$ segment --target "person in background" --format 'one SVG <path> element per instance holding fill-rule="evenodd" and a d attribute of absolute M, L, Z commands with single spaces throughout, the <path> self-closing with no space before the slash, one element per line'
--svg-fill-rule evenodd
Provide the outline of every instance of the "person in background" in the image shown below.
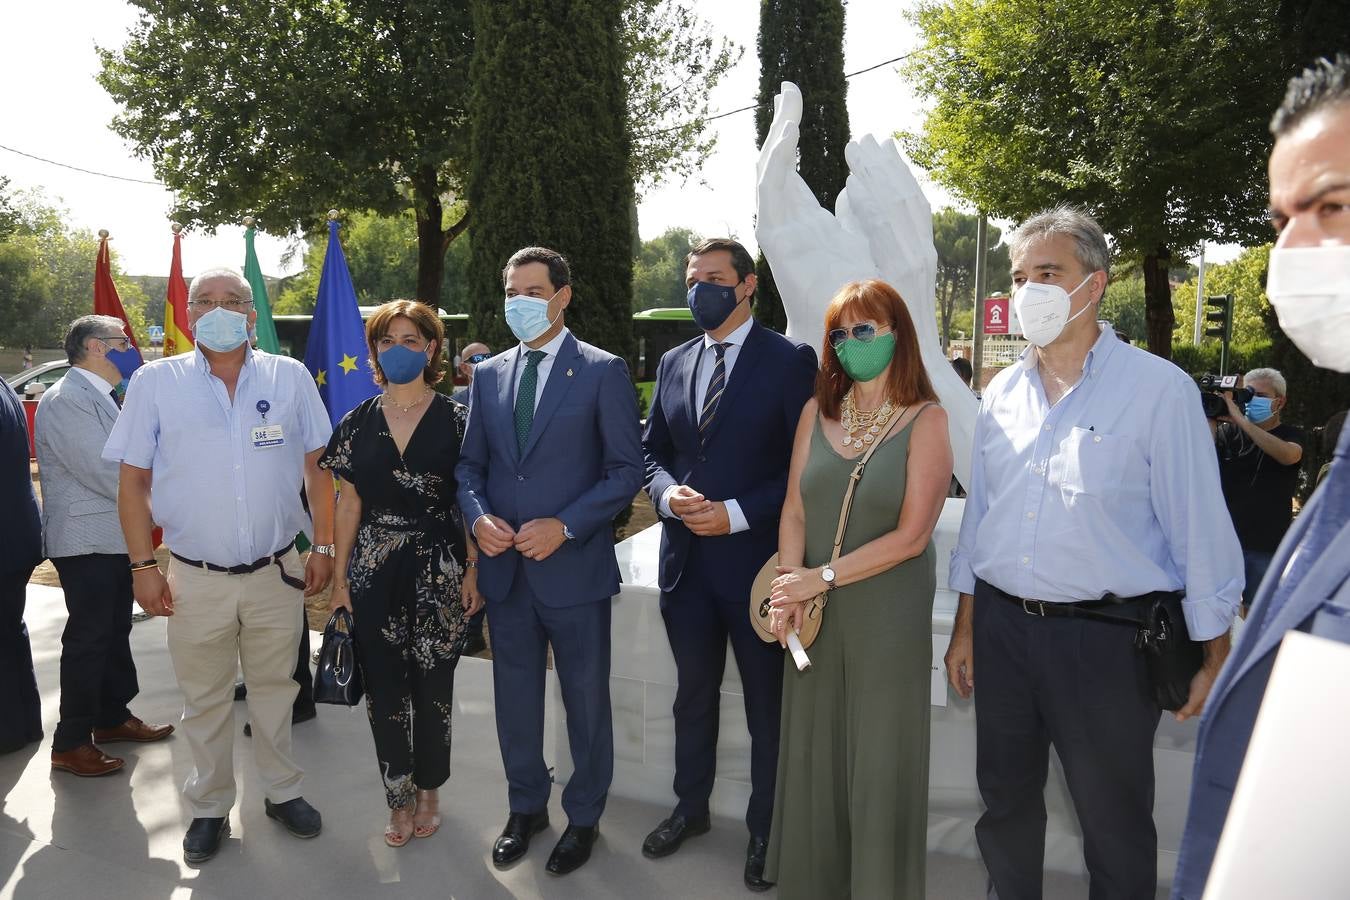
<path fill-rule="evenodd" d="M 1231 657 L 1218 679 L 1198 733 L 1189 809 L 1173 885 L 1173 900 L 1201 900 L 1279 648 L 1288 631 L 1301 631 L 1342 643 L 1350 643 L 1346 625 L 1350 608 L 1350 428 L 1342 427 L 1328 474 L 1287 533 L 1254 595 L 1251 610 Z M 1269 162 L 1269 206 L 1277 240 L 1271 253 L 1266 292 L 1286 335 L 1317 367 L 1350 374 L 1350 55 L 1338 54 L 1333 60 L 1322 59 L 1289 82 L 1288 91 L 1270 126 L 1275 139 Z M 1271 827 L 1299 827 L 1297 819 Z"/>
<path fill-rule="evenodd" d="M 784 659 L 781 751 L 767 871 L 781 898 L 884 898 L 920 900 L 925 896 L 930 706 L 931 615 L 936 588 L 936 554 L 931 540 L 953 471 L 947 420 L 924 369 L 914 324 L 899 293 L 884 281 L 872 280 L 845 284 L 826 308 L 826 338 L 814 399 L 806 404 L 797 426 L 779 536 L 780 576 L 773 582 L 771 620 L 781 643 L 801 627 L 804 602 L 826 591 L 830 597 L 807 671 L 798 671 L 790 657 Z M 876 441 L 882 441 L 857 484 L 838 560 L 831 559 L 842 504 L 858 458 Z"/>
<path fill-rule="evenodd" d="M 1273 368 L 1257 368 L 1244 375 L 1243 385 L 1255 393 L 1244 411 L 1238 409 L 1230 392 L 1221 392 L 1229 412 L 1215 424 L 1215 441 L 1218 452 L 1221 481 L 1227 506 L 1243 552 L 1245 581 L 1243 611 L 1244 617 L 1274 555 L 1293 518 L 1292 503 L 1297 487 L 1300 464 L 1303 457 L 1303 431 L 1281 419 L 1288 400 L 1285 376 Z"/>
<path fill-rule="evenodd" d="M 480 342 L 472 342 L 464 347 L 459 358 L 458 371 L 466 381 L 465 386 L 452 393 L 452 399 L 466 407 L 470 404 L 473 375 L 475 367 L 491 357 L 491 351 L 487 344 Z M 484 651 L 488 647 L 483 627 L 486 616 L 486 607 L 480 604 L 479 608 L 472 616 L 468 624 L 468 635 L 464 649 L 464 655 L 475 655 Z"/>
<path fill-rule="evenodd" d="M 44 551 L 58 572 L 69 616 L 61 638 L 60 717 L 52 743 L 51 768 L 81 776 L 103 776 L 122 769 L 125 760 L 105 754 L 100 745 L 122 741 L 149 742 L 164 739 L 175 730 L 171 724 L 149 725 L 133 715 L 127 706 L 140 690 L 130 644 L 133 599 L 132 576 L 117 508 L 119 465 L 99 456 L 119 414 L 121 401 L 115 386 L 140 363 L 120 320 L 103 314 L 76 318 L 63 339 L 70 371 L 43 394 L 35 416 L 35 446 L 42 485 Z"/>
<path fill-rule="evenodd" d="M 467 408 L 433 389 L 442 377 L 443 324 L 426 304 L 399 299 L 379 306 L 366 321 L 366 340 L 380 394 L 359 404 L 340 421 L 319 464 L 339 478 L 335 531 L 337 573 L 329 605 L 351 611 L 376 753 L 391 814 L 382 838 L 391 847 L 403 847 L 411 837 L 429 838 L 440 826 L 438 789 L 449 777 L 454 674 L 465 643 L 468 618 L 482 606 L 476 586 L 478 551 L 468 539 L 456 498 L 455 470 L 467 415 Z"/>
<path fill-rule="evenodd" d="M 0 754 L 16 751 L 43 738 L 41 710 L 28 632 L 24 619 L 27 583 L 33 571 L 42 560 L 42 533 L 39 510 L 30 475 L 29 438 L 25 411 L 13 389 L 0 378 L 0 511 L 0 548 L 0 656 Z"/>
<path fill-rule="evenodd" d="M 966 386 L 974 390 L 972 386 L 973 376 L 973 368 L 971 362 L 963 356 L 958 356 L 951 359 L 951 365 Z"/>

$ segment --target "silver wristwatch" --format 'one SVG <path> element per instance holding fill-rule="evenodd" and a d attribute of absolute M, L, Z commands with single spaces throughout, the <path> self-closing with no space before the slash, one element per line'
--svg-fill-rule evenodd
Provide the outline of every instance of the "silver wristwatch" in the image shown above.
<path fill-rule="evenodd" d="M 821 577 L 827 586 L 827 590 L 831 590 L 835 587 L 836 573 L 829 564 L 821 566 L 820 573 Z"/>
<path fill-rule="evenodd" d="M 575 535 L 565 523 L 563 523 L 563 531 L 565 539 L 570 541 L 575 539 Z"/>
<path fill-rule="evenodd" d="M 311 546 L 311 550 L 316 553 L 330 558 L 335 556 L 335 545 L 330 543 L 321 545 L 315 544 Z"/>

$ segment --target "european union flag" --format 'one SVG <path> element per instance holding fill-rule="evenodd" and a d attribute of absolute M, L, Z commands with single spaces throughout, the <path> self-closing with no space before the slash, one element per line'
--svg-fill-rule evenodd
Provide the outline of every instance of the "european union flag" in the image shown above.
<path fill-rule="evenodd" d="M 369 364 L 363 324 L 354 288 L 338 237 L 338 222 L 329 220 L 329 241 L 319 284 L 316 304 L 306 347 L 305 364 L 315 379 L 333 425 L 362 401 L 378 393 Z"/>

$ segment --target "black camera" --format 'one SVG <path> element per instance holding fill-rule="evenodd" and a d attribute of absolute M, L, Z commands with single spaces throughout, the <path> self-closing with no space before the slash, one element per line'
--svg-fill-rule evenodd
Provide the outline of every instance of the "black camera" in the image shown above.
<path fill-rule="evenodd" d="M 1256 395 L 1252 389 L 1245 387 L 1237 387 L 1238 375 L 1223 376 L 1207 374 L 1202 376 L 1197 380 L 1201 391 L 1201 401 L 1204 414 L 1207 418 L 1215 419 L 1228 414 L 1228 408 L 1221 394 L 1228 393 L 1232 396 L 1233 401 L 1239 412 L 1244 412 L 1246 404 Z"/>

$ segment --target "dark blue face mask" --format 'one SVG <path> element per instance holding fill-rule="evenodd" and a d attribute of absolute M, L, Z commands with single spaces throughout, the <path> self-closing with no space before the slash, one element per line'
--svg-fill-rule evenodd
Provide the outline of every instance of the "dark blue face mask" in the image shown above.
<path fill-rule="evenodd" d="M 407 384 L 417 379 L 424 371 L 430 359 L 425 351 L 415 351 L 400 344 L 378 352 L 379 364 L 387 380 L 394 384 Z"/>
<path fill-rule="evenodd" d="M 740 301 L 736 298 L 735 287 L 697 281 L 687 292 L 687 302 L 696 325 L 706 332 L 714 331 L 722 326 L 732 313 Z"/>

